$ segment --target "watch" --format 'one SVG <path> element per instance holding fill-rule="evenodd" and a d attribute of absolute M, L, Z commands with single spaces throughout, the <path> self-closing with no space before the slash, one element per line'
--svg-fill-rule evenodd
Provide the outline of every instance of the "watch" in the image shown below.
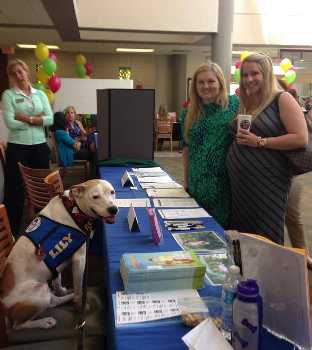
<path fill-rule="evenodd" d="M 261 148 L 265 147 L 267 143 L 267 139 L 265 138 L 263 138 L 259 136 L 257 138 L 257 147 Z"/>

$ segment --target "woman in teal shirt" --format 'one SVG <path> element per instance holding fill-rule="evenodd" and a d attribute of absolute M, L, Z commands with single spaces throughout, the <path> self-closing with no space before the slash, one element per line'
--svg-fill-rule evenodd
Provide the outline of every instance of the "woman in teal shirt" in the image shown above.
<path fill-rule="evenodd" d="M 230 186 L 228 177 L 225 166 L 226 155 L 231 142 L 230 131 L 229 125 L 236 116 L 239 106 L 239 102 L 236 96 L 228 96 L 223 74 L 220 67 L 215 63 L 201 65 L 195 72 L 192 81 L 190 93 L 190 100 L 187 109 L 183 110 L 180 117 L 184 140 L 183 154 L 184 172 L 184 186 L 188 191 L 223 227 L 227 227 L 229 222 L 231 197 L 230 196 Z"/>
<path fill-rule="evenodd" d="M 36 168 L 49 168 L 49 161 L 50 151 L 46 139 L 44 127 L 49 126 L 53 124 L 53 114 L 47 97 L 44 92 L 32 88 L 29 77 L 29 69 L 26 63 L 19 59 L 15 59 L 8 63 L 7 73 L 13 87 L 5 91 L 2 96 L 2 100 L 4 121 L 9 131 L 6 155 L 5 184 L 4 202 L 7 208 L 9 219 L 13 232 L 18 235 L 24 206 L 24 194 L 23 183 L 17 162 L 20 162 L 27 167 Z"/>

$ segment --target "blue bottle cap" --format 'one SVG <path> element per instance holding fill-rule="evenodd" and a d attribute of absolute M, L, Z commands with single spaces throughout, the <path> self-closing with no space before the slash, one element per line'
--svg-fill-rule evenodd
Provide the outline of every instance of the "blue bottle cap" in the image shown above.
<path fill-rule="evenodd" d="M 259 288 L 257 284 L 256 280 L 252 279 L 248 279 L 245 281 L 241 281 L 238 285 L 238 293 L 243 296 L 250 297 L 248 296 L 252 297 L 257 296 L 259 293 Z"/>

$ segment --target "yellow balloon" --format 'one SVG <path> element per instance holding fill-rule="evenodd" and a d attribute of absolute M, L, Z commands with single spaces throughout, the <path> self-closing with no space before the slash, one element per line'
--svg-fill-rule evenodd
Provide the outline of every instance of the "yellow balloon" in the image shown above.
<path fill-rule="evenodd" d="M 50 77 L 42 70 L 42 67 L 36 74 L 36 76 L 37 80 L 44 84 L 46 84 L 48 81 Z"/>
<path fill-rule="evenodd" d="M 55 95 L 54 94 L 50 89 L 45 89 L 45 91 L 44 91 L 46 94 L 50 103 L 53 103 L 55 99 Z"/>
<path fill-rule="evenodd" d="M 90 79 L 90 76 L 86 75 L 85 75 L 84 79 Z"/>
<path fill-rule="evenodd" d="M 281 69 L 286 73 L 292 66 L 292 62 L 289 60 L 291 59 L 285 58 L 281 61 L 280 65 Z"/>
<path fill-rule="evenodd" d="M 84 55 L 80 54 L 79 53 L 76 57 L 76 64 L 78 64 L 85 65 L 87 61 Z"/>
<path fill-rule="evenodd" d="M 243 51 L 240 56 L 240 61 L 242 61 L 247 57 L 251 54 L 250 53 L 249 51 Z"/>
<path fill-rule="evenodd" d="M 38 60 L 41 61 L 41 62 L 49 57 L 49 50 L 47 46 L 43 43 L 38 43 L 36 46 L 35 50 L 35 54 Z"/>

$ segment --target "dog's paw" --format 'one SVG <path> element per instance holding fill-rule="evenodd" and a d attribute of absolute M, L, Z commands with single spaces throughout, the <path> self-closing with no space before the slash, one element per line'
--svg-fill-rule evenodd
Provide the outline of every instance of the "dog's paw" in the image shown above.
<path fill-rule="evenodd" d="M 65 287 L 61 286 L 61 287 L 55 289 L 54 291 L 55 295 L 60 297 L 68 295 L 72 293 L 73 293 L 73 289 L 68 289 Z"/>
<path fill-rule="evenodd" d="M 57 323 L 56 319 L 55 319 L 52 317 L 47 317 L 36 321 L 38 321 L 38 328 L 47 329 L 49 329 L 55 327 Z"/>

